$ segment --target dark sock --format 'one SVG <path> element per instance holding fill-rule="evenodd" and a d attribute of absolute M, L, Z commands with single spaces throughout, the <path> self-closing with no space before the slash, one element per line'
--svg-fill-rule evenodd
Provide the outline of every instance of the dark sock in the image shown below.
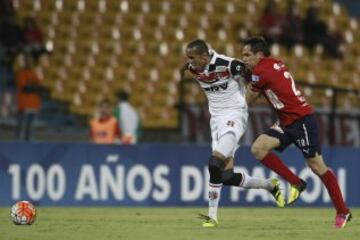
<path fill-rule="evenodd" d="M 240 186 L 240 184 L 243 180 L 243 175 L 240 173 L 234 173 L 233 169 L 228 169 L 222 173 L 222 176 L 223 184 L 229 186 Z"/>

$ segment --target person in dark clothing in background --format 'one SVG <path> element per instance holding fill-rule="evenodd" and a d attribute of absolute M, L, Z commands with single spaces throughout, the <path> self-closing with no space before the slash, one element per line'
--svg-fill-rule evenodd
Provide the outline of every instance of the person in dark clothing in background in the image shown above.
<path fill-rule="evenodd" d="M 33 67 L 33 60 L 31 56 L 24 54 L 26 55 L 20 55 L 20 58 L 22 67 L 17 73 L 16 79 L 17 91 L 18 122 L 17 134 L 19 139 L 27 141 L 31 140 L 32 136 L 32 130 L 34 123 L 35 118 L 40 109 L 41 105 L 41 94 L 43 90 L 40 79 L 39 78 Z"/>
<path fill-rule="evenodd" d="M 289 51 L 295 44 L 302 43 L 303 39 L 302 18 L 301 20 L 299 8 L 294 0 L 289 0 L 288 2 L 287 11 L 284 17 L 284 22 L 283 20 L 281 35 L 280 40 L 281 44 L 285 46 Z"/>
<path fill-rule="evenodd" d="M 331 57 L 337 58 L 341 58 L 342 56 L 341 52 L 340 52 L 339 48 L 341 41 L 337 35 L 328 33 L 328 28 L 325 22 L 319 18 L 319 9 L 314 5 L 307 10 L 306 16 L 303 22 L 304 44 L 312 51 L 316 45 L 321 45 L 324 49 L 326 54 L 327 54 Z"/>

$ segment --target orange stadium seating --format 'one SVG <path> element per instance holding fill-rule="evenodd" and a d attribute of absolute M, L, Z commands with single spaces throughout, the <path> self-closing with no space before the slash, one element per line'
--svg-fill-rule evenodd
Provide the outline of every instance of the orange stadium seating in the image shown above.
<path fill-rule="evenodd" d="M 48 47 L 54 49 L 48 59 L 43 59 L 38 70 L 42 73 L 44 83 L 50 90 L 53 98 L 66 102 L 74 113 L 92 116 L 97 102 L 104 96 L 115 102 L 115 93 L 121 89 L 130 91 L 133 104 L 140 110 L 144 126 L 150 128 L 167 127 L 171 128 L 178 126 L 178 110 L 174 107 L 179 99 L 179 87 L 180 78 L 178 70 L 184 61 L 183 49 L 187 42 L 198 37 L 205 39 L 217 50 L 232 56 L 240 56 L 241 43 L 239 39 L 247 34 L 241 26 L 252 27 L 252 33 L 259 33 L 257 22 L 265 2 L 261 0 L 246 1 L 240 0 L 70 0 L 30 0 L 24 1 L 16 0 L 15 5 L 20 17 L 30 15 L 35 16 L 46 35 Z M 272 48 L 273 54 L 284 59 L 296 77 L 310 83 L 326 84 L 332 86 L 360 89 L 360 42 L 355 40 L 360 38 L 358 21 L 350 17 L 342 6 L 333 1 L 324 0 L 320 1 L 322 18 L 342 30 L 345 41 L 344 46 L 345 56 L 344 60 L 329 59 L 323 56 L 320 46 L 312 55 L 302 44 L 297 46 L 289 53 L 281 46 L 275 44 Z M 313 104 L 320 105 L 329 104 L 329 93 L 320 92 L 306 88 L 305 93 Z M 188 85 L 185 98 L 186 102 L 204 102 L 204 95 L 196 85 Z M 345 107 L 354 104 L 360 106 L 359 97 L 349 95 L 349 99 L 340 101 Z M 313 0 L 297 0 L 303 15 Z M 285 9 L 286 1 L 277 1 L 280 9 Z"/>

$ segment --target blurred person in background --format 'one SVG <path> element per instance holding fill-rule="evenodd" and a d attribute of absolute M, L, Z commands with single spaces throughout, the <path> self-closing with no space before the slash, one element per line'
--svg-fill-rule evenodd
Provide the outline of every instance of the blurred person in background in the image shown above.
<path fill-rule="evenodd" d="M 39 77 L 34 69 L 34 65 L 33 60 L 31 56 L 27 54 L 23 54 L 19 56 L 19 60 L 21 68 L 18 71 L 16 75 L 16 86 L 18 117 L 18 122 L 17 135 L 20 140 L 31 140 L 32 136 L 32 131 L 35 118 L 40 109 L 41 105 L 41 94 L 43 90 Z"/>
<path fill-rule="evenodd" d="M 13 0 L 0 0 L 0 18 L 13 17 L 17 14 L 16 13 L 13 4 Z"/>
<path fill-rule="evenodd" d="M 24 37 L 22 29 L 15 19 L 15 17 L 5 17 L 7 18 L 0 19 L 0 42 L 6 49 L 10 59 L 13 60 L 9 63 L 13 64 L 16 56 L 21 50 L 24 44 Z"/>
<path fill-rule="evenodd" d="M 277 43 L 275 42 L 279 43 L 281 35 L 282 35 L 282 17 L 279 13 L 277 7 L 277 3 L 273 0 L 268 0 L 265 7 L 262 15 L 260 19 L 260 26 L 261 32 L 262 34 L 269 43 L 270 44 Z"/>
<path fill-rule="evenodd" d="M 302 20 L 300 16 L 300 12 L 299 8 L 297 4 L 294 0 L 288 0 L 287 11 L 284 17 L 284 22 L 283 20 L 281 35 L 280 39 L 280 43 L 285 46 L 288 50 L 288 51 L 295 45 L 303 42 L 303 35 Z"/>
<path fill-rule="evenodd" d="M 320 45 L 324 47 L 325 53 L 334 58 L 341 58 L 342 54 L 339 48 L 342 41 L 342 37 L 340 32 L 334 27 L 330 30 L 333 30 L 329 32 L 328 27 L 324 21 L 320 19 L 319 14 L 319 8 L 315 5 L 313 5 L 308 8 L 305 19 L 303 20 L 303 24 L 304 44 L 312 51 L 316 45 Z"/>
<path fill-rule="evenodd" d="M 14 82 L 13 77 L 13 70 L 12 65 L 9 64 L 9 59 L 7 54 L 7 50 L 5 46 L 0 42 L 0 91 L 2 91 L 7 88 L 8 88 L 8 85 L 11 85 L 11 82 Z"/>
<path fill-rule="evenodd" d="M 10 88 L 14 89 L 16 84 L 15 76 L 13 67 L 16 57 L 20 52 L 23 46 L 24 41 L 23 34 L 21 27 L 18 25 L 14 16 L 7 16 L 9 17 L 0 18 L 0 86 L 6 88 Z"/>
<path fill-rule="evenodd" d="M 113 118 L 111 111 L 112 107 L 110 101 L 104 98 L 98 105 L 97 116 L 90 121 L 90 133 L 91 141 L 97 144 L 115 144 L 120 142 L 121 136 L 121 131 L 118 122 L 114 116 Z"/>
<path fill-rule="evenodd" d="M 118 102 L 114 110 L 114 115 L 117 119 L 119 124 L 119 128 L 121 129 L 122 133 L 121 144 L 135 144 L 138 142 L 141 129 L 141 122 L 140 117 L 136 109 L 131 104 L 129 101 L 129 94 L 123 90 L 118 93 Z"/>
<path fill-rule="evenodd" d="M 31 53 L 35 61 L 37 62 L 40 56 L 43 54 L 47 52 L 45 46 L 44 40 L 44 36 L 42 31 L 38 25 L 36 19 L 33 17 L 25 17 L 23 20 L 23 31 L 25 43 L 25 50 L 30 53 Z"/>

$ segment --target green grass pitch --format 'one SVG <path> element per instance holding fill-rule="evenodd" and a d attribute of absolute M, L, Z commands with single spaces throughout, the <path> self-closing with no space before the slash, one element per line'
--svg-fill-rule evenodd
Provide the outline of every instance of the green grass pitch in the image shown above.
<path fill-rule="evenodd" d="M 214 229 L 202 229 L 200 220 L 196 218 L 197 213 L 207 213 L 207 208 L 108 208 L 52 208 L 38 207 L 38 217 L 33 226 L 16 226 L 10 221 L 9 208 L 0 208 L 0 240 L 7 240 L 83 240 L 110 240 L 114 239 L 121 240 L 233 240 L 256 240 L 260 239 L 283 240 L 323 240 L 335 239 L 340 240 L 360 240 L 360 208 L 352 209 L 354 217 L 345 229 L 337 230 L 333 228 L 334 218 L 334 210 L 327 208 L 287 208 L 283 209 L 271 208 L 219 208 L 219 227 Z"/>

